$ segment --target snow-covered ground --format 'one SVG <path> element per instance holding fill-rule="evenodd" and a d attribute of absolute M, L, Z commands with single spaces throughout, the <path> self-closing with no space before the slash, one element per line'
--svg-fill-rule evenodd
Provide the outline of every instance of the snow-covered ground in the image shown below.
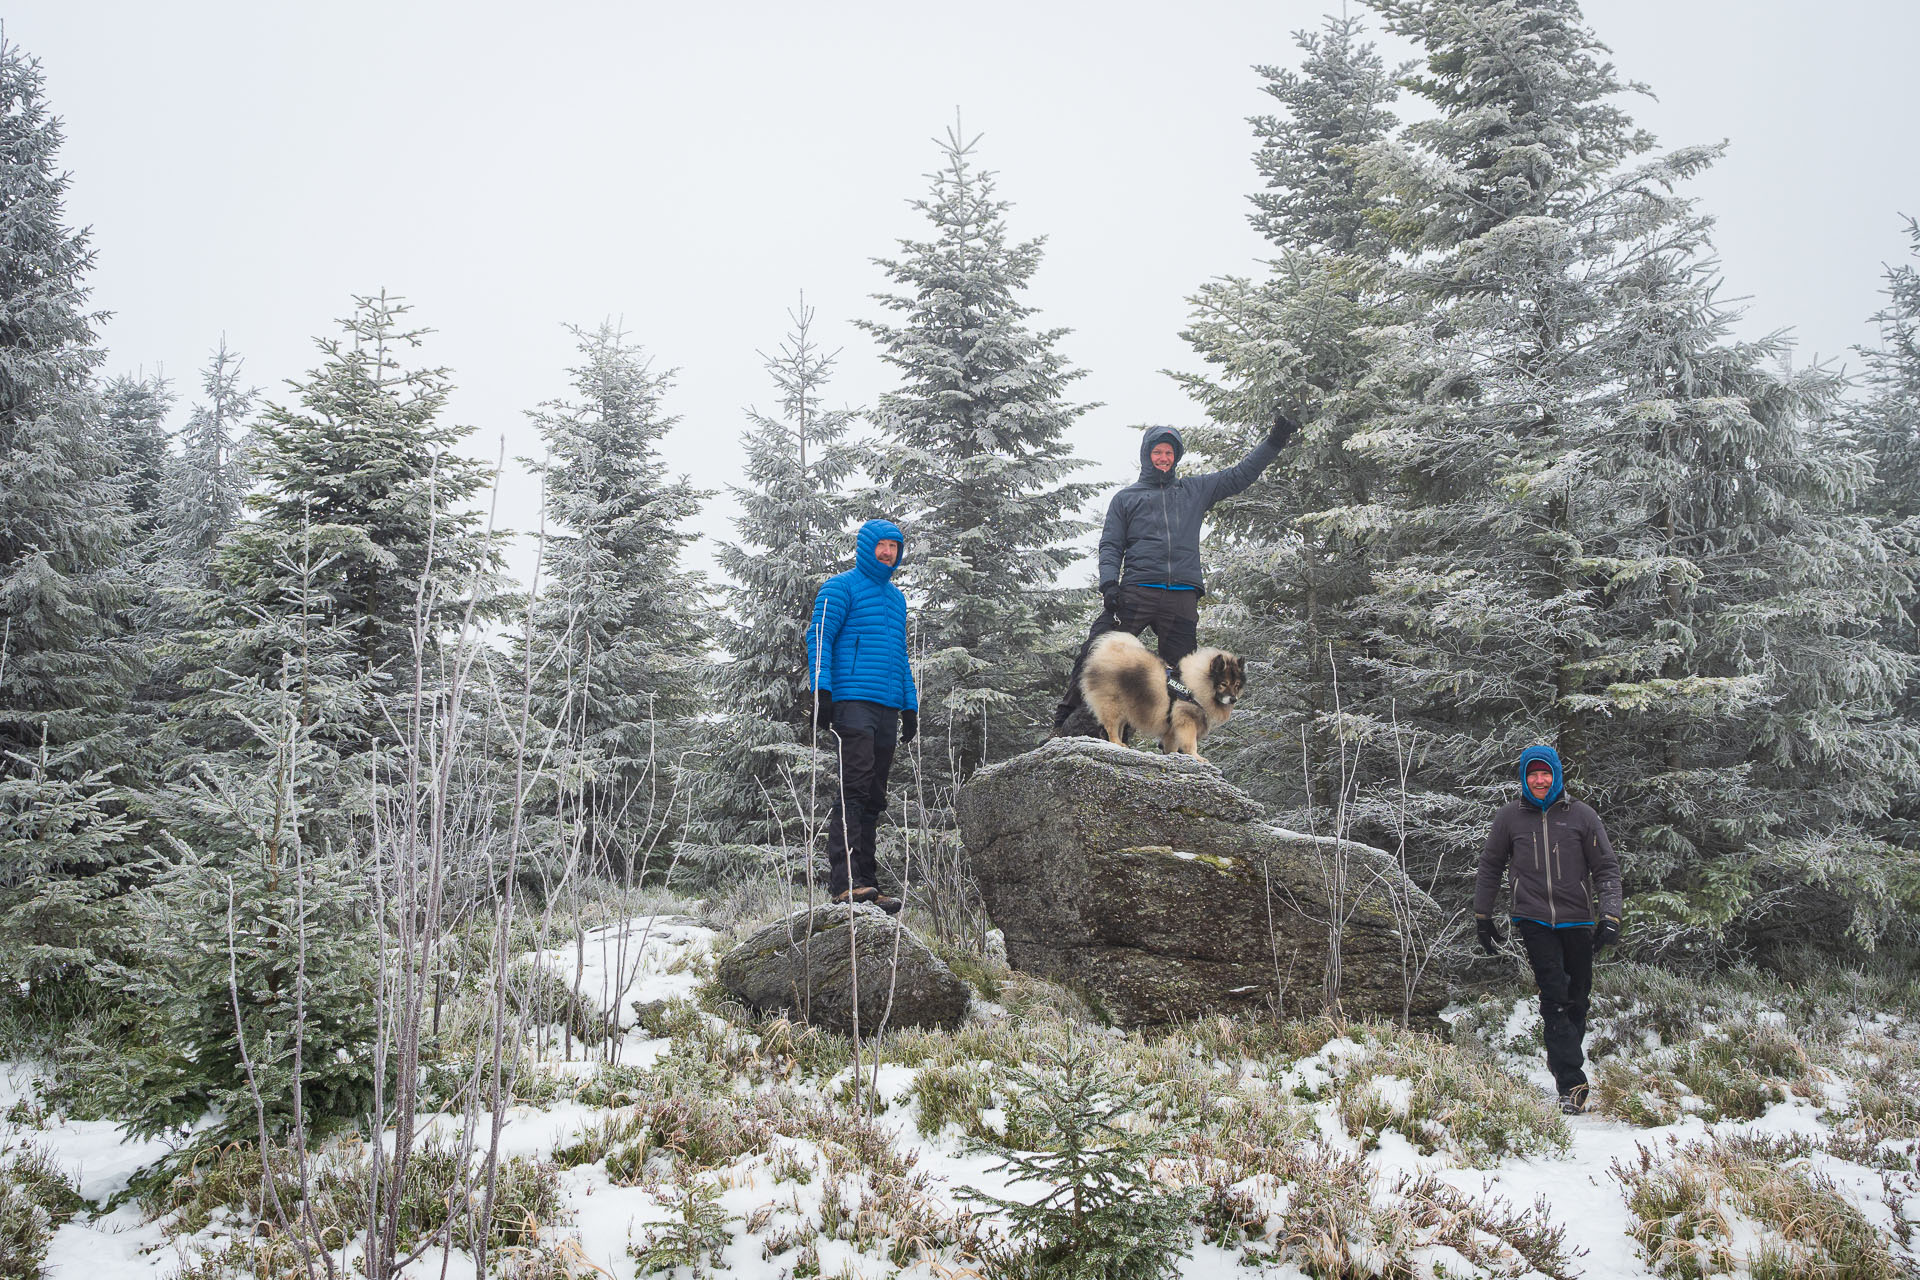
<path fill-rule="evenodd" d="M 1299 1107 L 1328 1152 L 1362 1156 L 1385 1196 L 1401 1176 L 1426 1174 L 1486 1205 L 1500 1200 L 1521 1211 L 1539 1203 L 1573 1259 L 1572 1273 L 1601 1280 L 1650 1274 L 1649 1261 L 1631 1233 L 1637 1223 L 1614 1167 L 1638 1164 L 1643 1148 L 1661 1156 L 1715 1135 L 1806 1135 L 1816 1140 L 1803 1164 L 1823 1176 L 1889 1241 L 1920 1217 L 1920 1186 L 1825 1152 L 1839 1086 L 1831 1082 L 1776 1103 L 1757 1119 L 1711 1124 L 1691 1112 L 1668 1126 L 1637 1127 L 1591 1114 L 1569 1120 L 1564 1150 L 1471 1165 L 1443 1144 L 1427 1153 L 1391 1119 L 1409 1116 L 1415 1091 L 1409 1078 L 1383 1070 L 1364 1079 L 1362 1102 L 1385 1123 L 1359 1134 L 1342 1117 L 1342 1082 L 1374 1053 L 1363 1036 L 1336 1038 L 1271 1075 L 1251 1061 L 1229 1072 L 1239 1088 Z M 809 1273 L 824 1276 L 953 1276 L 955 1260 L 935 1257 L 899 1267 L 879 1250 L 861 1251 L 854 1229 L 815 1235 L 827 1196 L 860 1202 L 858 1171 L 826 1140 L 782 1134 L 762 1150 L 701 1174 L 729 1225 L 720 1260 L 739 1277 L 789 1277 L 799 1265 L 793 1241 L 810 1239 Z M 619 1061 L 640 1066 L 656 1063 L 671 1046 L 635 1023 L 634 1006 L 692 997 L 716 934 L 685 917 L 650 917 L 590 932 L 578 943 L 531 957 L 620 1021 Z M 570 1221 L 546 1228 L 548 1243 L 575 1263 L 575 1274 L 635 1275 L 630 1246 L 672 1215 L 667 1182 L 610 1176 L 605 1158 L 563 1169 L 556 1175 Z M 993 1159 L 953 1126 L 923 1137 L 915 1085 L 922 1068 L 889 1063 L 872 1080 L 875 1126 L 924 1183 L 925 1205 L 948 1216 L 968 1207 L 956 1194 L 963 1187 L 1026 1200 L 1041 1190 L 992 1172 Z M 174 1236 L 131 1203 L 60 1226 L 47 1256 L 45 1274 L 55 1280 L 167 1280 L 224 1240 L 221 1221 L 194 1237 Z M 165 1142 L 129 1140 L 110 1123 L 34 1117 L 34 1083 L 23 1067 L 0 1070 L 0 1108 L 17 1118 L 0 1129 L 0 1147 L 29 1142 L 48 1153 L 88 1200 L 100 1205 L 125 1188 L 132 1173 L 169 1150 Z M 502 1155 L 544 1158 L 608 1118 L 608 1110 L 565 1100 L 543 1107 L 514 1107 L 505 1117 Z M 1194 1248 L 1181 1267 L 1183 1277 L 1306 1275 L 1290 1262 L 1249 1265 L 1241 1250 L 1207 1243 L 1196 1228 Z M 1422 1275 L 1527 1274 L 1516 1259 L 1494 1272 L 1438 1241 L 1414 1250 L 1411 1258 Z M 1263 1174 L 1234 1189 L 1276 1222 L 1297 1190 Z M 844 1107 L 851 1072 L 786 1086 L 793 1096 Z M 1553 1092 L 1542 1062 L 1513 1053 L 1507 1062 L 1511 1089 Z M 471 1276 L 471 1261 L 434 1253 L 416 1263 L 413 1275 Z M 1531 1031 L 1530 1003 L 1517 1001 L 1502 1033 L 1518 1045 Z M 1729 1210 L 1730 1230 L 1755 1242 L 1762 1227 Z M 979 1121 L 986 1132 L 1005 1128 L 1005 1115 L 996 1104 Z M 982 1002 L 975 1018 L 1008 1019 L 1005 1009 Z M 583 1064 L 552 1062 L 542 1068 L 577 1077 Z"/>

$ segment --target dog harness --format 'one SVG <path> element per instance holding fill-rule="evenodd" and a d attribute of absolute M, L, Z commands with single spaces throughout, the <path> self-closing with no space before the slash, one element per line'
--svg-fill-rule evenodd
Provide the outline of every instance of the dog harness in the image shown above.
<path fill-rule="evenodd" d="M 1191 690 L 1178 678 L 1173 669 L 1169 668 L 1167 672 L 1166 686 L 1170 699 L 1168 717 L 1168 725 L 1172 724 L 1174 702 L 1183 701 L 1199 706 L 1199 700 Z"/>

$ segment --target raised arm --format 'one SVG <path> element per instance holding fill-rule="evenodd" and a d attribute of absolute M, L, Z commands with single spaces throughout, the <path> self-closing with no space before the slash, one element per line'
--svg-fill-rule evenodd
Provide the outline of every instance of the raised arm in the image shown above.
<path fill-rule="evenodd" d="M 1190 478 L 1188 483 L 1199 491 L 1203 502 L 1208 506 L 1243 491 L 1251 485 L 1278 456 L 1280 451 L 1299 429 L 1298 421 L 1287 409 L 1277 409 L 1267 436 L 1244 458 L 1232 467 Z"/>
<path fill-rule="evenodd" d="M 1247 489 L 1278 456 L 1280 447 L 1269 438 L 1263 440 L 1238 463 L 1228 468 L 1188 478 L 1189 487 L 1197 489 L 1204 503 L 1208 506 Z"/>

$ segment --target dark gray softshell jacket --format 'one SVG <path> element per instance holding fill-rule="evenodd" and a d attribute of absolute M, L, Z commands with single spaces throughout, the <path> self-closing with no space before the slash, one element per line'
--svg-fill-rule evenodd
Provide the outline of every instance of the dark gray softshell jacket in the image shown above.
<path fill-rule="evenodd" d="M 1598 896 L 1599 914 L 1619 918 L 1622 908 L 1621 867 L 1599 816 L 1588 804 L 1563 798 L 1545 810 L 1518 798 L 1499 809 L 1479 862 L 1474 903 L 1476 916 L 1490 915 L 1504 874 L 1511 872 L 1513 916 L 1554 926 L 1597 922 L 1593 897 Z"/>
<path fill-rule="evenodd" d="M 1205 589 L 1200 556 L 1200 527 L 1207 510 L 1216 502 L 1247 489 L 1278 456 L 1279 447 L 1263 439 L 1241 462 L 1227 469 L 1191 477 L 1179 477 L 1178 466 L 1185 444 L 1175 428 L 1160 427 L 1147 430 L 1140 445 L 1141 479 L 1115 493 L 1106 516 L 1099 552 L 1100 584 L 1179 586 Z M 1166 474 L 1155 469 L 1149 459 L 1152 447 L 1163 440 L 1174 445 L 1176 465 Z"/>

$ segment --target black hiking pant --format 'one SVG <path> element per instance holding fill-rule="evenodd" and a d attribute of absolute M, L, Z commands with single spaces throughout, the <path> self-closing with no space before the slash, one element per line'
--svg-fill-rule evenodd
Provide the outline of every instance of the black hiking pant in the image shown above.
<path fill-rule="evenodd" d="M 833 723 L 838 749 L 840 783 L 828 821 L 827 849 L 830 893 L 836 896 L 849 888 L 877 888 L 876 852 L 878 820 L 886 807 L 886 786 L 897 743 L 899 710 L 868 701 L 854 700 L 834 703 Z"/>
<path fill-rule="evenodd" d="M 1516 922 L 1539 988 L 1545 1047 L 1548 1065 L 1561 1096 L 1588 1083 L 1583 1068 L 1583 1046 L 1592 980 L 1593 930 L 1589 925 L 1575 925 L 1556 929 L 1534 921 L 1520 920 Z"/>
<path fill-rule="evenodd" d="M 1174 590 L 1131 585 L 1121 587 L 1114 612 L 1104 610 L 1097 616 L 1072 668 L 1066 693 L 1056 710 L 1055 730 L 1063 729 L 1074 712 L 1084 704 L 1079 681 L 1085 661 L 1095 641 L 1109 632 L 1123 630 L 1137 636 L 1150 629 L 1154 632 L 1158 656 L 1170 668 L 1197 649 L 1197 633 L 1199 590 Z"/>

